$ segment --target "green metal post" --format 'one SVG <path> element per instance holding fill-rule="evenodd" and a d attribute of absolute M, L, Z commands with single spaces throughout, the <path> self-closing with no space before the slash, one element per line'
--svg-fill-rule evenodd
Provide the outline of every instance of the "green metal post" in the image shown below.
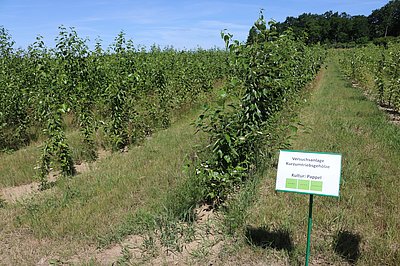
<path fill-rule="evenodd" d="M 307 239 L 306 256 L 305 265 L 308 266 L 309 259 L 310 255 L 311 234 L 312 224 L 312 217 L 313 199 L 313 194 L 310 194 L 309 207 L 308 225 L 307 235 Z"/>

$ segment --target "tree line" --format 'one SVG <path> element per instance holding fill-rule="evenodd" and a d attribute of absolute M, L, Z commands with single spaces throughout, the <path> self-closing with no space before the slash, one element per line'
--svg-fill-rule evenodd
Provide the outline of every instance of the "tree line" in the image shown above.
<path fill-rule="evenodd" d="M 400 0 L 392 0 L 388 3 L 379 9 L 372 11 L 369 16 L 359 15 L 352 16 L 344 12 L 340 13 L 331 11 L 326 12 L 323 14 L 318 14 L 304 13 L 297 17 L 287 17 L 284 22 L 276 23 L 276 27 L 278 32 L 282 33 L 290 28 L 297 38 L 305 39 L 308 44 L 313 44 L 318 43 L 327 44 L 348 43 L 352 42 L 357 43 L 365 43 L 371 40 L 384 37 L 392 36 L 396 37 L 400 35 Z M 256 39 L 258 32 L 254 25 L 250 30 L 247 41 L 247 44 L 253 43 Z"/>

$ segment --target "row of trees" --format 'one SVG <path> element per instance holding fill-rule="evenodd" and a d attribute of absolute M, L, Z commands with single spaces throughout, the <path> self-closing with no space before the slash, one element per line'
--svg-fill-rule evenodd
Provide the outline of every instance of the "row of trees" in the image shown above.
<path fill-rule="evenodd" d="M 307 46 L 304 42 L 296 40 L 292 32 L 288 31 L 280 35 L 272 21 L 268 27 L 261 12 L 260 18 L 254 24 L 257 34 L 253 44 L 248 45 L 232 39 L 232 35 L 224 32 L 222 36 L 229 51 L 229 64 L 230 74 L 226 92 L 222 94 L 220 100 L 217 105 L 206 109 L 197 122 L 198 128 L 209 135 L 210 144 L 208 148 L 209 154 L 197 170 L 207 200 L 216 204 L 225 200 L 234 187 L 251 176 L 251 175 L 263 159 L 271 156 L 273 145 L 278 137 L 274 133 L 272 123 L 277 116 L 291 100 L 298 98 L 300 91 L 315 75 L 319 69 L 326 52 L 319 45 Z"/>
<path fill-rule="evenodd" d="M 192 104 L 201 95 L 211 90 L 216 79 L 224 77 L 227 52 L 216 50 L 178 51 L 169 48 L 162 50 L 155 46 L 148 50 L 135 48 L 131 39 L 127 40 L 123 31 L 115 38 L 115 42 L 105 51 L 98 40 L 94 50 L 89 49 L 86 39 L 82 39 L 73 28 L 61 27 L 54 49 L 46 46 L 41 37 L 25 50 L 14 48 L 14 42 L 6 29 L 0 27 L 0 151 L 17 149 L 39 138 L 43 141 L 43 150 L 39 165 L 41 179 L 45 181 L 50 168 L 59 168 L 64 175 L 73 175 L 75 171 L 71 154 L 66 135 L 66 127 L 73 127 L 81 132 L 82 146 L 84 150 L 82 159 L 88 161 L 95 160 L 99 146 L 115 150 L 123 149 L 127 145 L 137 142 L 159 128 L 169 127 L 171 117 L 177 109 Z M 74 122 L 67 125 L 66 116 Z M 98 135 L 103 136 L 100 141 Z"/>
<path fill-rule="evenodd" d="M 306 36 L 307 43 L 327 43 L 329 44 L 355 42 L 356 43 L 363 43 L 376 38 L 391 36 L 400 36 L 400 0 L 393 0 L 381 8 L 373 11 L 369 16 L 358 15 L 352 16 L 346 13 L 341 13 L 329 11 L 322 14 L 317 14 L 305 13 L 297 17 L 287 17 L 285 21 L 281 23 L 277 23 L 277 30 L 282 33 L 289 28 L 293 29 L 294 34 L 299 38 Z M 255 27 L 251 27 L 247 43 L 252 43 L 254 40 L 254 36 L 257 32 Z"/>
<path fill-rule="evenodd" d="M 382 105 L 388 106 L 400 112 L 400 43 L 389 43 L 386 47 L 378 46 L 371 44 L 364 47 L 343 50 L 339 52 L 342 69 L 345 74 L 350 78 L 358 82 L 367 89 L 369 94 L 378 102 Z"/>

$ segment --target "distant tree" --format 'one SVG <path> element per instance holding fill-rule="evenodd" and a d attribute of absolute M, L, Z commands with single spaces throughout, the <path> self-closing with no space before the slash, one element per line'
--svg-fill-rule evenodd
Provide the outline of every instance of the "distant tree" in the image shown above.
<path fill-rule="evenodd" d="M 322 29 L 320 24 L 319 15 L 313 14 L 304 14 L 300 16 L 299 17 L 299 25 L 301 25 L 306 33 L 308 37 L 307 42 L 310 43 L 316 43 L 322 41 L 321 36 L 322 38 L 321 31 Z"/>
<path fill-rule="evenodd" d="M 400 0 L 393 0 L 381 8 L 373 11 L 368 19 L 370 26 L 371 36 L 375 38 L 379 37 L 394 36 L 400 36 Z"/>
<path fill-rule="evenodd" d="M 351 25 L 350 20 L 351 16 L 346 13 L 342 13 L 340 14 L 337 12 L 333 13 L 331 12 L 329 17 L 328 18 L 330 26 L 329 37 L 328 37 L 332 44 L 333 43 L 342 42 L 346 42 L 350 41 L 350 37 Z"/>
<path fill-rule="evenodd" d="M 351 33 L 350 31 L 351 37 L 351 41 L 354 41 L 358 43 L 363 43 L 369 40 L 369 29 L 368 18 L 365 16 L 359 15 L 361 16 L 353 16 L 351 19 Z"/>

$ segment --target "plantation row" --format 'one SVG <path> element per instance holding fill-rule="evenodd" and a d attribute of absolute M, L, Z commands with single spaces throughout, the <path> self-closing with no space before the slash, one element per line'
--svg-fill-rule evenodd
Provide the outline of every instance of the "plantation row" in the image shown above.
<path fill-rule="evenodd" d="M 205 197 L 209 201 L 217 204 L 225 200 L 232 189 L 251 176 L 265 157 L 269 157 L 275 152 L 277 140 L 284 137 L 275 135 L 276 120 L 279 120 L 279 113 L 284 108 L 292 108 L 293 100 L 298 98 L 300 90 L 314 78 L 321 65 L 326 51 L 319 46 L 309 47 L 303 42 L 295 39 L 293 32 L 287 31 L 280 35 L 277 31 L 274 23 L 270 21 L 268 30 L 262 14 L 255 24 L 254 44 L 246 45 L 232 39 L 232 35 L 223 32 L 222 36 L 229 50 L 230 85 L 228 84 L 227 93 L 223 95 L 217 106 L 206 109 L 197 122 L 198 129 L 208 133 L 210 142 L 207 159 L 202 162 L 197 171 L 203 185 Z"/>
<path fill-rule="evenodd" d="M 211 90 L 215 81 L 224 78 L 226 82 L 223 94 L 217 102 L 202 113 L 196 123 L 198 129 L 209 134 L 210 144 L 204 153 L 206 159 L 196 168 L 203 197 L 214 203 L 222 202 L 232 188 L 248 177 L 265 156 L 270 156 L 271 150 L 265 150 L 279 137 L 272 134 L 274 122 L 281 110 L 297 97 L 301 89 L 315 77 L 325 55 L 325 50 L 318 46 L 311 47 L 296 39 L 290 30 L 279 35 L 273 22 L 268 29 L 262 14 L 255 24 L 256 32 L 253 45 L 246 45 L 232 39 L 232 35 L 224 32 L 220 35 L 225 42 L 228 52 L 216 50 L 204 50 L 179 52 L 172 49 L 161 50 L 154 46 L 149 51 L 134 48 L 131 40 L 126 40 L 123 33 L 119 34 L 112 45 L 105 51 L 98 41 L 94 50 L 90 51 L 85 40 L 80 38 L 74 30 L 61 27 L 55 48 L 47 48 L 40 37 L 26 51 L 13 49 L 14 43 L 4 28 L 1 32 L 0 45 L 1 59 L 0 87 L 5 91 L 0 96 L 0 136 L 1 150 L 16 149 L 40 137 L 45 139 L 39 166 L 39 175 L 44 189 L 50 168 L 56 163 L 63 175 L 73 175 L 75 171 L 70 149 L 66 140 L 66 127 L 71 125 L 80 129 L 85 161 L 96 160 L 99 145 L 118 150 L 143 138 L 158 128 L 169 127 L 172 113 L 186 105 L 190 106 L 198 97 Z"/>
<path fill-rule="evenodd" d="M 397 110 L 400 110 L 400 43 L 390 43 L 386 46 L 369 45 L 365 47 L 346 50 L 340 52 L 342 68 L 346 75 L 352 79 L 357 81 L 369 90 L 369 92 L 380 104 L 387 105 Z"/>
<path fill-rule="evenodd" d="M 213 87 L 215 81 L 225 76 L 227 52 L 218 50 L 178 51 L 171 49 L 160 49 L 154 46 L 149 50 L 135 48 L 131 40 L 126 40 L 123 31 L 116 37 L 114 43 L 105 51 L 98 40 L 94 50 L 89 49 L 86 40 L 79 37 L 74 29 L 61 28 L 54 48 L 46 47 L 41 37 L 26 50 L 15 49 L 13 40 L 4 28 L 0 28 L 0 87 L 2 92 L 0 96 L 0 151 L 17 149 L 39 138 L 45 139 L 40 165 L 40 176 L 44 180 L 50 168 L 51 161 L 55 161 L 64 175 L 74 175 L 74 169 L 70 151 L 65 134 L 67 125 L 79 128 L 85 152 L 82 159 L 89 161 L 96 159 L 99 145 L 116 150 L 123 149 L 126 145 L 137 142 L 158 128 L 165 128 L 169 126 L 173 112 L 185 106 L 189 106 Z"/>

